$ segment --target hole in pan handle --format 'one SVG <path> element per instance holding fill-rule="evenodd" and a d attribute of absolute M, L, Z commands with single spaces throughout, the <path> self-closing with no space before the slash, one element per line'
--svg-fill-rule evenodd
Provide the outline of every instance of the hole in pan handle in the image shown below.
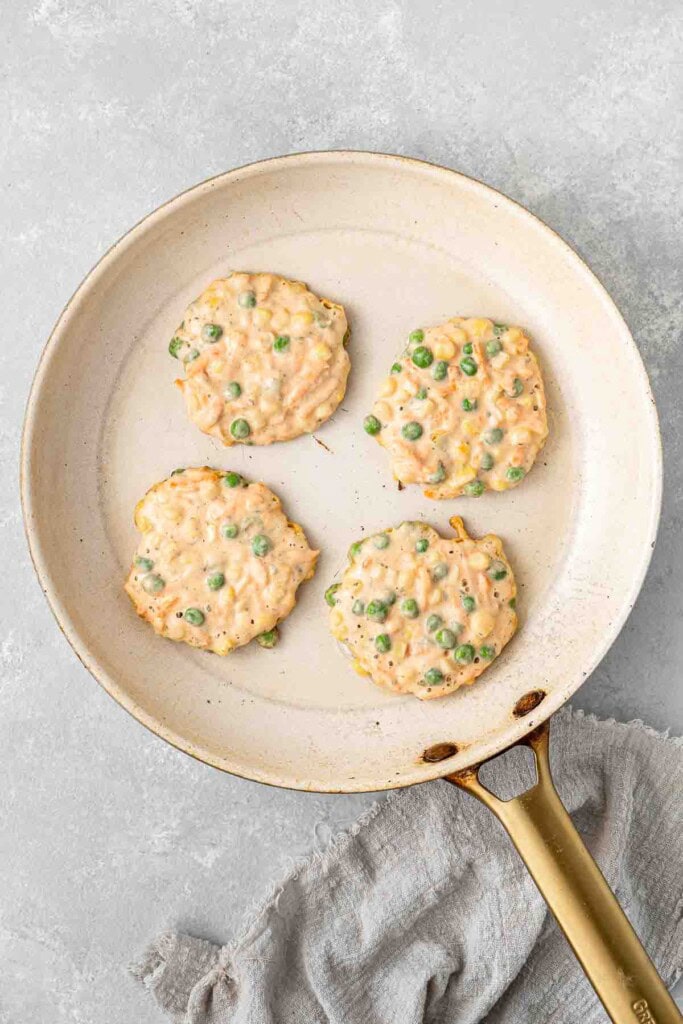
<path fill-rule="evenodd" d="M 537 781 L 529 790 L 508 801 L 500 800 L 479 782 L 479 770 L 483 763 L 450 775 L 444 779 L 476 797 L 496 815 L 508 833 L 612 1021 L 616 1024 L 681 1024 L 683 1018 L 594 860 L 584 845 L 557 793 L 551 775 L 549 760 L 549 723 L 544 723 L 519 742 L 531 748 L 536 761 Z"/>

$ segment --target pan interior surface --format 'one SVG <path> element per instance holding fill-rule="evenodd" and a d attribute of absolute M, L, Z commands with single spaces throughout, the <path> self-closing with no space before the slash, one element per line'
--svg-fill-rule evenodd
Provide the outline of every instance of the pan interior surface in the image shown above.
<path fill-rule="evenodd" d="M 183 750 L 224 770 L 271 784 L 323 791 L 379 790 L 418 782 L 454 771 L 501 750 L 564 703 L 607 650 L 632 606 L 648 565 L 659 513 L 661 474 L 657 419 L 645 372 L 627 327 L 601 285 L 566 244 L 522 208 L 472 179 L 416 161 L 363 153 L 324 153 L 282 158 L 243 168 L 198 186 L 151 214 L 104 257 L 67 306 L 50 340 L 35 379 L 26 419 L 23 460 L 23 495 L 27 532 L 39 577 L 61 626 L 82 660 L 113 697 L 145 725 Z M 232 469 L 269 484 L 321 554 L 315 578 L 301 588 L 299 604 L 281 628 L 281 644 L 269 652 L 253 645 L 220 659 L 158 638 L 136 616 L 122 586 L 138 537 L 132 523 L 133 508 L 146 489 L 181 465 L 206 465 Z M 324 591 L 342 567 L 352 540 L 407 519 L 424 519 L 445 534 L 450 515 L 461 514 L 471 534 L 499 533 L 517 573 L 520 630 L 502 656 L 474 686 L 428 703 L 386 693 L 354 673 L 328 633 Z M 383 451 L 361 428 L 377 388 L 412 329 L 457 315 L 484 315 L 528 329 L 546 380 L 551 434 L 528 480 L 511 492 L 440 502 L 427 501 L 416 487 L 398 491 Z M 317 433 L 280 446 L 223 449 L 189 424 L 173 379 L 181 370 L 166 348 L 186 306 L 212 279 L 235 269 L 275 272 L 305 281 L 317 293 L 345 304 L 351 327 L 349 388 L 338 412 Z"/>

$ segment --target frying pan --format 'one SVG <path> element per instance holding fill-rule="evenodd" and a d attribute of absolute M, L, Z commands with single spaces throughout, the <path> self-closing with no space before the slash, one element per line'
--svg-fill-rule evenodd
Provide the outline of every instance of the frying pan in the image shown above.
<path fill-rule="evenodd" d="M 455 172 L 405 158 L 358 152 L 305 153 L 253 164 L 200 184 L 149 215 L 105 254 L 68 303 L 42 355 L 28 405 L 22 452 L 22 495 L 27 534 L 36 570 L 58 622 L 80 659 L 110 694 L 142 723 L 176 747 L 220 769 L 272 785 L 327 792 L 377 791 L 443 777 L 485 801 L 506 827 L 614 1021 L 678 1021 L 678 1012 L 573 827 L 551 784 L 546 720 L 574 693 L 614 640 L 638 594 L 656 536 L 661 490 L 661 456 L 656 413 L 645 373 L 629 331 L 606 292 L 576 254 L 550 229 L 503 195 Z M 143 491 L 177 466 L 205 464 L 233 469 L 268 482 L 322 553 L 315 579 L 305 586 L 275 651 L 245 648 L 222 660 L 153 637 L 131 608 L 121 586 L 136 541 L 130 515 Z M 521 631 L 477 685 L 432 703 L 386 693 L 354 675 L 328 635 L 323 591 L 342 565 L 350 540 L 403 520 L 423 518 L 444 532 L 451 514 L 462 514 L 471 534 L 499 533 L 517 570 Z M 367 440 L 360 425 L 377 385 L 411 328 L 455 315 L 483 315 L 524 325 L 536 342 L 547 386 L 552 435 L 525 485 L 509 493 L 440 503 L 427 501 L 415 488 L 397 493 L 380 448 Z M 352 327 L 350 387 L 340 410 L 316 435 L 268 448 L 219 449 L 185 420 L 166 347 L 187 303 L 212 279 L 233 269 L 270 270 L 306 281 L 315 291 L 345 304 Z M 477 779 L 480 764 L 520 741 L 532 747 L 538 763 L 537 785 L 505 804 Z"/>

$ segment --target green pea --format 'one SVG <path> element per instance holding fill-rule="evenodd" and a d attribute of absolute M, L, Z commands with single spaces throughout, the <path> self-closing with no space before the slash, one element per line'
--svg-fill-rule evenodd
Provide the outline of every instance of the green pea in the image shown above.
<path fill-rule="evenodd" d="M 376 622 L 384 622 L 388 613 L 387 605 L 383 602 L 378 600 L 372 600 L 367 605 L 366 612 L 367 617 Z"/>
<path fill-rule="evenodd" d="M 157 574 L 149 574 L 144 577 L 142 581 L 142 586 L 145 591 L 150 594 L 154 594 L 159 592 L 165 588 L 165 580 Z"/>
<path fill-rule="evenodd" d="M 213 591 L 221 589 L 225 584 L 225 577 L 223 573 L 218 571 L 209 574 L 206 579 L 206 583 L 209 589 Z"/>
<path fill-rule="evenodd" d="M 455 632 L 448 628 L 444 628 L 437 631 L 434 638 L 438 646 L 446 650 L 450 650 L 456 647 L 457 641 L 457 636 Z"/>
<path fill-rule="evenodd" d="M 239 527 L 234 523 L 225 523 L 221 528 L 221 532 L 223 537 L 227 539 L 234 539 L 238 535 L 239 531 Z"/>
<path fill-rule="evenodd" d="M 430 348 L 420 345 L 412 352 L 412 360 L 415 365 L 420 368 L 427 368 L 432 364 L 434 356 Z"/>
<path fill-rule="evenodd" d="M 493 328 L 494 334 L 497 336 L 507 331 L 508 329 L 508 325 L 499 323 L 494 323 Z"/>
<path fill-rule="evenodd" d="M 494 464 L 494 459 L 491 453 L 486 452 L 482 454 L 480 462 L 480 468 L 484 471 L 488 471 L 492 469 Z"/>
<path fill-rule="evenodd" d="M 253 291 L 248 290 L 239 293 L 238 298 L 238 305 L 243 308 L 252 308 L 256 306 L 256 297 Z"/>
<path fill-rule="evenodd" d="M 440 627 L 443 623 L 442 617 L 436 614 L 430 614 L 426 621 L 426 628 L 428 632 L 433 632 Z"/>
<path fill-rule="evenodd" d="M 190 607 L 185 610 L 183 616 L 188 623 L 194 626 L 201 626 L 205 620 L 205 616 L 200 609 L 194 607 Z"/>
<path fill-rule="evenodd" d="M 435 666 L 426 671 L 424 676 L 425 682 L 429 685 L 439 685 L 443 680 L 443 674 L 441 670 Z"/>
<path fill-rule="evenodd" d="M 511 609 L 516 610 L 516 597 L 514 597 L 509 600 L 508 604 Z"/>
<path fill-rule="evenodd" d="M 397 598 L 397 594 L 393 591 L 388 591 L 384 599 L 384 603 L 389 606 L 395 605 Z"/>
<path fill-rule="evenodd" d="M 286 335 L 278 335 L 275 339 L 273 343 L 273 347 L 274 351 L 278 352 L 282 352 L 286 350 L 289 346 L 290 342 L 290 337 Z"/>
<path fill-rule="evenodd" d="M 461 664 L 469 664 L 473 661 L 475 654 L 475 648 L 470 644 L 462 644 L 455 649 L 454 656 L 455 660 Z"/>
<path fill-rule="evenodd" d="M 387 653 L 391 648 L 391 639 L 388 634 L 380 634 L 375 639 L 375 647 L 379 653 Z"/>
<path fill-rule="evenodd" d="M 517 482 L 521 480 L 525 475 L 525 470 L 521 467 L 512 467 L 512 466 L 507 469 L 506 474 L 507 479 L 513 482 Z"/>
<path fill-rule="evenodd" d="M 358 599 L 352 604 L 352 613 L 357 616 L 364 614 L 365 610 L 365 604 L 362 600 Z"/>
<path fill-rule="evenodd" d="M 258 557 L 263 557 L 271 550 L 272 544 L 269 538 L 265 535 L 261 534 L 256 534 L 251 541 L 251 548 L 253 553 Z"/>
<path fill-rule="evenodd" d="M 171 475 L 172 478 L 173 476 L 183 474 L 185 471 L 185 467 L 180 467 L 182 468 L 177 468 L 172 471 L 170 475 Z"/>
<path fill-rule="evenodd" d="M 234 488 L 243 484 L 243 479 L 241 475 L 232 471 L 228 471 L 223 477 L 223 481 L 226 486 L 230 488 Z"/>
<path fill-rule="evenodd" d="M 230 381 L 225 387 L 223 391 L 223 396 L 228 400 L 232 400 L 239 397 L 241 395 L 242 391 L 241 385 L 236 381 Z"/>
<path fill-rule="evenodd" d="M 426 388 L 422 387 L 418 389 L 416 395 L 416 399 L 423 400 L 427 398 L 428 393 Z"/>
<path fill-rule="evenodd" d="M 419 607 L 417 601 L 411 598 L 409 598 L 402 601 L 400 608 L 403 615 L 408 618 L 416 618 L 419 614 Z"/>
<path fill-rule="evenodd" d="M 502 440 L 504 431 L 500 428 L 496 427 L 485 432 L 483 436 L 484 441 L 488 444 L 498 444 Z"/>
<path fill-rule="evenodd" d="M 402 372 L 402 367 L 400 363 L 396 362 L 394 364 L 393 362 L 391 369 L 391 373 L 398 373 Z"/>
<path fill-rule="evenodd" d="M 449 569 L 447 563 L 442 562 L 435 565 L 432 571 L 432 577 L 434 581 L 438 581 L 444 578 L 448 575 Z"/>
<path fill-rule="evenodd" d="M 329 326 L 330 322 L 330 318 L 325 312 L 318 310 L 313 311 L 313 315 L 316 325 L 321 327 L 325 327 Z"/>
<path fill-rule="evenodd" d="M 151 559 L 141 556 L 137 556 L 135 559 L 135 565 L 143 571 L 148 572 L 152 570 L 154 563 Z"/>
<path fill-rule="evenodd" d="M 438 484 L 442 482 L 446 477 L 446 471 L 444 466 L 442 462 L 439 462 L 437 470 L 433 473 L 428 476 L 427 479 L 428 483 L 433 484 Z"/>
<path fill-rule="evenodd" d="M 386 534 L 379 534 L 373 538 L 373 543 L 376 548 L 381 550 L 385 549 L 389 546 L 390 542 L 390 537 Z"/>
<path fill-rule="evenodd" d="M 518 397 L 523 393 L 524 389 L 524 384 L 519 377 L 514 378 L 511 392 L 506 393 L 509 397 L 514 398 Z"/>
<path fill-rule="evenodd" d="M 464 485 L 463 492 L 467 495 L 477 497 L 482 495 L 484 491 L 484 484 L 478 480 L 473 480 Z"/>
<path fill-rule="evenodd" d="M 409 339 L 408 339 L 410 343 L 419 344 L 424 340 L 424 331 L 421 329 L 416 329 L 409 334 Z"/>
<path fill-rule="evenodd" d="M 348 556 L 351 561 L 360 553 L 362 547 L 363 541 L 358 541 L 351 544 L 348 551 Z"/>
<path fill-rule="evenodd" d="M 403 425 L 401 432 L 403 437 L 408 440 L 414 441 L 420 438 L 423 433 L 423 428 L 418 422 L 413 421 Z"/>
<path fill-rule="evenodd" d="M 475 360 L 471 356 L 467 356 L 461 360 L 460 365 L 461 370 L 468 376 L 474 376 L 477 372 L 478 366 Z"/>
<path fill-rule="evenodd" d="M 472 596 L 463 594 L 461 597 L 461 601 L 463 609 L 470 614 L 475 609 L 476 605 L 476 601 Z"/>
<path fill-rule="evenodd" d="M 382 427 L 381 423 L 378 418 L 373 415 L 369 415 L 364 418 L 363 424 L 364 430 L 371 436 L 375 436 L 381 431 Z"/>
<path fill-rule="evenodd" d="M 491 646 L 485 645 L 479 648 L 479 656 L 484 660 L 492 660 L 495 656 L 495 648 Z"/>
<path fill-rule="evenodd" d="M 279 634 L 277 628 L 270 629 L 255 637 L 257 643 L 262 647 L 266 649 L 271 649 L 275 647 L 279 640 Z"/>
<path fill-rule="evenodd" d="M 168 349 L 171 356 L 178 359 L 180 349 L 181 349 L 184 343 L 183 339 L 176 336 L 172 338 L 169 344 Z"/>
<path fill-rule="evenodd" d="M 433 378 L 437 381 L 442 381 L 448 376 L 448 363 L 445 361 L 438 361 L 433 365 L 432 374 Z"/>
<path fill-rule="evenodd" d="M 341 585 L 340 583 L 335 583 L 326 590 L 324 595 L 326 603 L 331 607 L 333 607 L 338 603 L 335 595 L 339 589 Z"/>
<path fill-rule="evenodd" d="M 475 399 L 464 398 L 461 403 L 464 411 L 468 412 L 476 410 L 478 405 L 477 400 Z"/>
<path fill-rule="evenodd" d="M 466 343 L 463 347 L 463 351 L 464 355 L 472 355 L 473 351 L 473 344 L 471 343 Z"/>
<path fill-rule="evenodd" d="M 421 538 L 415 543 L 415 548 L 418 553 L 423 553 L 427 551 L 429 547 L 429 541 L 425 538 Z"/>
<path fill-rule="evenodd" d="M 502 343 L 497 339 L 494 340 L 491 340 L 486 343 L 485 348 L 486 354 L 488 358 L 492 358 L 502 351 Z"/>
<path fill-rule="evenodd" d="M 223 334 L 223 328 L 217 324 L 207 323 L 202 328 L 202 340 L 209 342 L 219 340 Z"/>
<path fill-rule="evenodd" d="M 507 568 L 503 562 L 499 560 L 494 560 L 490 563 L 487 574 L 490 578 L 497 581 L 504 579 L 507 575 Z"/>
<path fill-rule="evenodd" d="M 231 433 L 234 438 L 239 440 L 244 439 L 250 435 L 250 428 L 248 422 L 242 418 L 238 418 L 231 423 L 230 430 Z"/>
<path fill-rule="evenodd" d="M 184 362 L 190 362 L 195 360 L 200 354 L 198 348 L 191 348 L 184 360 Z"/>

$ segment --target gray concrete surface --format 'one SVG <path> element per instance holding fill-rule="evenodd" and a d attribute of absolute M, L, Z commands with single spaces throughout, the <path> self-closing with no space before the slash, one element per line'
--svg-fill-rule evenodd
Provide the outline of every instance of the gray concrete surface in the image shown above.
<path fill-rule="evenodd" d="M 510 1 L 320 0 L 316 3 L 240 0 L 119 0 L 5 0 L 0 21 L 3 43 L 1 81 L 2 359 L 0 517 L 5 555 L 0 600 L 0 1018 L 1 1024 L 153 1024 L 159 1014 L 125 974 L 126 962 L 154 932 L 173 922 L 222 941 L 230 937 L 246 906 L 279 878 L 288 865 L 356 816 L 372 797 L 319 797 L 271 790 L 220 775 L 169 748 L 124 714 L 92 681 L 67 647 L 46 606 L 28 560 L 17 497 L 17 457 L 25 398 L 41 347 L 64 302 L 102 251 L 147 211 L 200 179 L 249 160 L 308 148 L 364 148 L 410 154 L 454 167 L 498 187 L 540 215 L 578 249 L 608 287 L 633 330 L 656 391 L 664 437 L 666 480 L 662 526 L 650 573 L 634 612 L 618 640 L 575 703 L 596 713 L 683 732 L 683 599 L 682 316 L 681 68 L 682 24 L 679 0 Z"/>

